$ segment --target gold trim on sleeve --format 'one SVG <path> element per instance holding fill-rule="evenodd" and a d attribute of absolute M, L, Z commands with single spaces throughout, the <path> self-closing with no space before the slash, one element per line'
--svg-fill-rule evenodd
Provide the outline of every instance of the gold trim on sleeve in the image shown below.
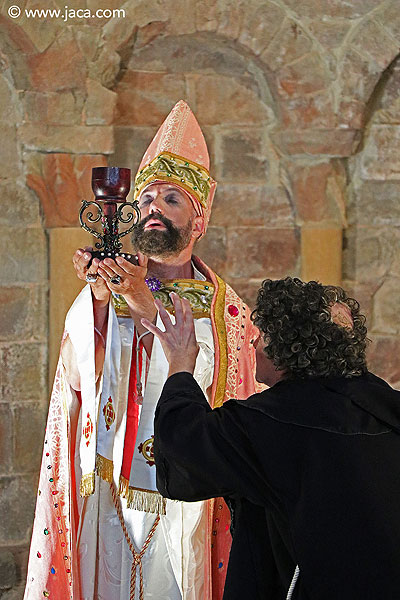
<path fill-rule="evenodd" d="M 226 286 L 225 282 L 216 274 L 218 285 L 217 295 L 214 307 L 214 317 L 216 330 L 218 338 L 219 352 L 219 370 L 213 406 L 215 408 L 222 406 L 224 399 L 226 386 L 228 362 L 227 339 L 225 319 L 224 320 Z"/>

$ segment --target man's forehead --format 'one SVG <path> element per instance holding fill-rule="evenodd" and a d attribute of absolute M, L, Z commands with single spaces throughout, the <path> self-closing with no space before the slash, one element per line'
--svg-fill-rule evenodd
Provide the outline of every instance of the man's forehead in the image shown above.
<path fill-rule="evenodd" d="M 155 182 L 149 184 L 141 193 L 142 196 L 146 193 L 152 193 L 150 192 L 156 193 L 157 189 L 159 191 L 166 192 L 173 191 L 178 192 L 185 196 L 187 195 L 180 187 L 169 183 L 159 182 Z"/>

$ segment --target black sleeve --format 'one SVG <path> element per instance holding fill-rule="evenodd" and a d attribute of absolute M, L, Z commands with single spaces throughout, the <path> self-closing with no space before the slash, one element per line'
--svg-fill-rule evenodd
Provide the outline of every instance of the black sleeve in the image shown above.
<path fill-rule="evenodd" d="M 253 450 L 242 420 L 242 414 L 250 412 L 235 401 L 226 402 L 223 407 L 212 410 L 205 397 L 192 375 L 184 372 L 172 375 L 165 384 L 156 410 L 155 421 L 154 453 L 157 471 L 157 487 L 163 495 L 170 498 L 188 501 L 195 501 L 218 496 L 245 497 L 257 504 L 263 504 L 265 500 L 265 484 L 258 460 Z"/>

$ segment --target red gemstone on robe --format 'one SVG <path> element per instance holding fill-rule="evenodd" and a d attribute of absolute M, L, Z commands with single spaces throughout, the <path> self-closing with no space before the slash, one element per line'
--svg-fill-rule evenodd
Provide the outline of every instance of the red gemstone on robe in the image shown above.
<path fill-rule="evenodd" d="M 230 315 L 235 317 L 238 316 L 239 312 L 239 310 L 237 306 L 233 305 L 229 305 L 228 308 L 228 312 Z"/>

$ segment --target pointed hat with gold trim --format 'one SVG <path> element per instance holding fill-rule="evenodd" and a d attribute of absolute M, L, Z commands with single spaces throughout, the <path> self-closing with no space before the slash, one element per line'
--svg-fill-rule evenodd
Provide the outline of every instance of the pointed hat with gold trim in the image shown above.
<path fill-rule="evenodd" d="M 135 179 L 135 187 L 134 198 L 137 199 L 143 189 L 153 182 L 164 181 L 178 186 L 189 195 L 197 214 L 204 217 L 204 234 L 210 218 L 212 202 L 215 194 L 216 183 L 211 177 L 209 171 L 209 156 L 206 142 L 200 127 L 189 106 L 181 99 L 173 108 L 159 129 L 144 155 Z"/>

